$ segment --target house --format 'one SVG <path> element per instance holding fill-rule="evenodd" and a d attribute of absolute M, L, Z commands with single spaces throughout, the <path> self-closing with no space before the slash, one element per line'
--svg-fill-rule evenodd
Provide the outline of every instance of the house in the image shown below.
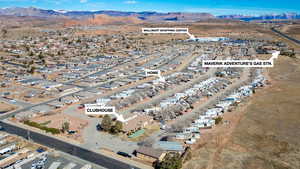
<path fill-rule="evenodd" d="M 40 105 L 36 106 L 32 108 L 31 107 L 31 111 L 40 113 L 41 114 L 47 113 L 53 110 L 53 107 L 52 107 L 48 105 Z"/>
<path fill-rule="evenodd" d="M 43 80 L 39 78 L 26 78 L 28 79 L 20 80 L 19 82 L 24 85 L 33 85 L 38 84 Z"/>
<path fill-rule="evenodd" d="M 96 98 L 96 103 L 100 105 L 103 105 L 104 106 L 110 102 L 112 100 L 109 98 L 98 98 L 97 100 Z"/>
<path fill-rule="evenodd" d="M 153 118 L 151 116 L 145 115 L 138 115 L 140 114 L 137 115 L 131 116 L 135 118 L 127 117 L 129 118 L 124 117 L 124 118 L 129 119 L 129 120 L 123 123 L 123 131 L 127 133 L 128 132 L 132 131 L 136 131 L 137 130 L 145 127 L 153 122 Z"/>
<path fill-rule="evenodd" d="M 81 100 L 87 99 L 94 96 L 94 93 L 92 93 L 87 91 L 84 91 L 74 94 L 76 96 Z"/>
<path fill-rule="evenodd" d="M 11 155 L 5 158 L 0 161 L 0 167 L 6 168 L 12 165 L 13 164 L 14 164 L 18 161 L 22 161 L 22 160 L 27 158 L 29 154 L 28 151 L 30 150 L 26 149 L 23 149 L 19 151 L 15 153 L 14 153 Z"/>
<path fill-rule="evenodd" d="M 211 118 L 213 117 L 206 115 L 200 115 L 199 118 L 194 121 L 194 123 L 192 123 L 192 127 L 203 128 L 210 128 L 214 126 L 215 124 L 215 120 Z"/>
<path fill-rule="evenodd" d="M 184 128 L 183 131 L 183 133 L 188 133 L 199 132 L 199 128 L 195 127 L 187 127 L 189 128 Z"/>
<path fill-rule="evenodd" d="M 66 85 L 64 85 L 58 88 L 58 89 L 61 93 L 60 92 L 60 96 L 66 95 L 74 92 L 79 91 L 79 88 L 77 87 Z"/>
<path fill-rule="evenodd" d="M 183 140 L 188 139 L 192 137 L 192 133 L 177 133 L 175 137 L 176 139 Z"/>
<path fill-rule="evenodd" d="M 10 143 L 6 145 L 1 146 L 0 149 L 0 154 L 2 155 L 8 152 L 10 152 L 15 149 L 17 148 L 16 143 L 14 142 L 12 143 Z"/>
<path fill-rule="evenodd" d="M 139 147 L 136 151 L 135 149 L 136 155 L 137 157 L 143 160 L 148 161 L 152 163 L 156 161 L 162 161 L 166 154 L 165 152 L 161 150 L 148 147 Z"/>
<path fill-rule="evenodd" d="M 64 84 L 53 82 L 45 81 L 41 84 L 41 88 L 48 89 L 46 90 L 51 90 L 51 89 L 60 87 Z"/>
<path fill-rule="evenodd" d="M 60 108 L 64 106 L 65 105 L 57 100 L 56 100 L 54 101 L 53 101 L 47 104 L 48 105 L 56 109 Z"/>
<path fill-rule="evenodd" d="M 216 103 L 216 108 L 222 108 L 224 112 L 228 110 L 230 105 L 234 102 L 230 101 L 224 101 L 222 102 L 221 102 L 217 104 Z"/>
<path fill-rule="evenodd" d="M 58 101 L 60 101 L 66 104 L 70 104 L 74 103 L 79 102 L 79 99 L 76 97 L 71 96 L 67 96 L 62 98 Z"/>

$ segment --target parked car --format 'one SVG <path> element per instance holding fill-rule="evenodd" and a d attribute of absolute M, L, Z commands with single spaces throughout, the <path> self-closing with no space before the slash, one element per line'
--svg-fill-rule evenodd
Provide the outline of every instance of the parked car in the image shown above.
<path fill-rule="evenodd" d="M 16 100 L 11 99 L 10 102 L 15 103 L 16 103 Z"/>
<path fill-rule="evenodd" d="M 45 149 L 41 147 L 36 150 L 38 153 L 42 153 L 45 152 Z"/>
<path fill-rule="evenodd" d="M 184 143 L 189 144 L 194 144 L 196 141 L 196 139 L 192 138 L 191 138 Z"/>
<path fill-rule="evenodd" d="M 117 151 L 117 154 L 122 156 L 125 157 L 131 158 L 132 156 L 127 153 L 119 151 L 118 153 Z"/>
<path fill-rule="evenodd" d="M 83 109 L 84 108 L 84 104 L 80 104 L 82 105 L 78 106 L 78 109 Z"/>

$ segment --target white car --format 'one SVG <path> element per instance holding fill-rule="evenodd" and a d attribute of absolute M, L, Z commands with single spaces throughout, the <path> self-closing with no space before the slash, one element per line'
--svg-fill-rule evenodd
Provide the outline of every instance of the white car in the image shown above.
<path fill-rule="evenodd" d="M 10 102 L 15 103 L 16 103 L 16 100 L 11 99 Z"/>
<path fill-rule="evenodd" d="M 188 140 L 184 143 L 189 144 L 194 144 L 196 141 L 196 139 L 192 138 Z"/>

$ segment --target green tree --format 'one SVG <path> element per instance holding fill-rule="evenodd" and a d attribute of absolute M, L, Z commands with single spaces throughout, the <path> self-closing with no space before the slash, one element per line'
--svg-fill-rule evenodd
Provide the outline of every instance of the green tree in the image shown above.
<path fill-rule="evenodd" d="M 101 128 L 105 131 L 107 132 L 111 130 L 112 124 L 112 120 L 109 115 L 105 115 L 102 120 L 101 123 Z"/>
<path fill-rule="evenodd" d="M 116 121 L 115 125 L 111 127 L 111 133 L 116 134 L 122 131 L 123 126 L 122 122 L 118 121 Z"/>
<path fill-rule="evenodd" d="M 31 50 L 28 55 L 30 56 L 34 56 L 34 54 Z"/>
<path fill-rule="evenodd" d="M 68 122 L 64 122 L 62 125 L 62 132 L 65 132 L 69 130 L 70 123 Z"/>
<path fill-rule="evenodd" d="M 219 116 L 215 119 L 215 123 L 216 125 L 221 123 L 223 119 L 221 116 Z"/>
<path fill-rule="evenodd" d="M 44 55 L 40 52 L 38 56 L 38 57 L 40 60 L 44 59 Z"/>
<path fill-rule="evenodd" d="M 179 153 L 168 153 L 165 157 L 162 162 L 158 163 L 156 163 L 155 168 L 158 169 L 178 169 L 182 168 L 182 162 L 181 157 Z"/>

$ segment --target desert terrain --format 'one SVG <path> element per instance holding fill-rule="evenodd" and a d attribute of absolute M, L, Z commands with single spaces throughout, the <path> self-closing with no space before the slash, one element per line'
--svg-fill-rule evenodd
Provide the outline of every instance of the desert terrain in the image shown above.
<path fill-rule="evenodd" d="M 283 26 L 280 28 L 282 32 L 283 32 L 292 37 L 299 40 L 300 38 L 300 24 L 298 23 L 299 24 L 287 25 Z"/>
<path fill-rule="evenodd" d="M 300 79 L 299 75 L 300 69 L 299 54 L 297 54 L 295 59 L 283 56 L 279 57 L 274 68 L 268 69 L 268 73 L 270 80 L 270 84 L 267 88 L 258 91 L 244 104 L 240 106 L 235 110 L 224 116 L 224 123 L 217 127 L 212 131 L 204 132 L 202 136 L 204 139 L 195 146 L 197 150 L 193 152 L 193 156 L 191 160 L 185 163 L 183 168 L 212 169 L 232 169 L 236 168 L 251 169 L 255 168 L 258 169 L 295 169 L 300 168 L 300 151 L 299 147 L 300 131 L 300 116 L 299 112 L 300 100 Z"/>

